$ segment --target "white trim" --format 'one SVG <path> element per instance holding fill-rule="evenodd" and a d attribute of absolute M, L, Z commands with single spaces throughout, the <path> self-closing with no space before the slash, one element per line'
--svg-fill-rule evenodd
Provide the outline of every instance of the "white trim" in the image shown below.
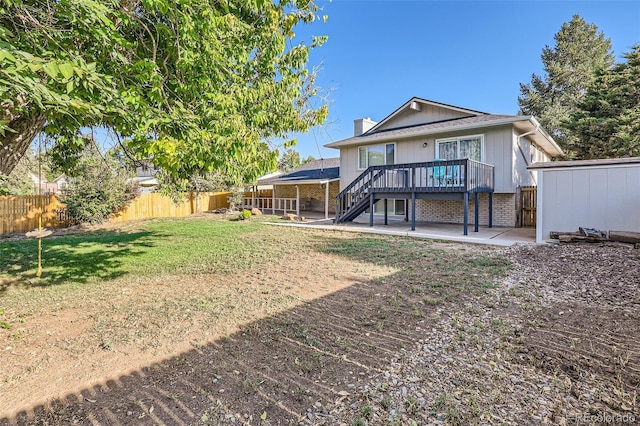
<path fill-rule="evenodd" d="M 387 145 L 394 145 L 394 164 L 396 163 L 397 151 L 397 146 L 396 142 L 386 142 L 382 143 L 377 143 L 365 145 L 361 145 L 357 146 L 356 171 L 362 171 L 366 170 L 369 166 L 368 161 L 369 157 L 368 156 L 368 151 L 369 147 L 380 146 L 384 146 L 384 151 L 385 165 L 387 165 L 387 153 L 386 149 Z M 360 148 L 367 148 L 366 163 L 367 161 L 366 167 L 360 169 Z"/>
<path fill-rule="evenodd" d="M 440 158 L 439 151 L 439 144 L 443 142 L 449 142 L 454 141 L 458 142 L 462 139 L 480 138 L 481 148 L 481 155 L 480 162 L 484 162 L 485 158 L 485 134 L 477 134 L 475 135 L 467 135 L 454 137 L 435 139 L 435 158 Z M 457 145 L 457 156 L 459 153 L 459 142 Z"/>

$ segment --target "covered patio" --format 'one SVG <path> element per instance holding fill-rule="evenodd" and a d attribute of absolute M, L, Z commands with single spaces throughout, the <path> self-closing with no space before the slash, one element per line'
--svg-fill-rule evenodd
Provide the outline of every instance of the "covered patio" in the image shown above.
<path fill-rule="evenodd" d="M 245 196 L 243 204 L 246 209 L 255 207 L 265 212 L 302 215 L 312 212 L 317 213 L 323 213 L 325 219 L 329 219 L 330 215 L 335 213 L 335 199 L 339 191 L 339 158 L 314 160 L 302 165 L 289 173 L 274 177 L 258 180 L 257 184 L 252 187 L 251 196 Z M 269 185 L 273 186 L 271 192 L 259 191 L 258 189 Z"/>

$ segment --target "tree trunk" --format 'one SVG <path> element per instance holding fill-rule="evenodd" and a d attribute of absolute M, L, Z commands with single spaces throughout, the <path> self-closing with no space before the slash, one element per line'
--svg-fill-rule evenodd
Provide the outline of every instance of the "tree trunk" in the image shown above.
<path fill-rule="evenodd" d="M 46 121 L 44 115 L 40 113 L 34 113 L 25 115 L 19 115 L 9 122 L 8 126 L 15 132 L 7 131 L 4 136 L 0 136 L 0 175 L 9 175 L 13 170 L 18 162 L 24 155 L 35 137 L 42 129 Z"/>

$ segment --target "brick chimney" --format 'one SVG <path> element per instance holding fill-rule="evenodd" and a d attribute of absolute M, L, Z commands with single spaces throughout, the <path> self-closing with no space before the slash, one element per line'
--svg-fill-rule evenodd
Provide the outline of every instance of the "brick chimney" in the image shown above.
<path fill-rule="evenodd" d="M 367 118 L 354 119 L 354 136 L 358 136 L 361 135 L 366 132 L 378 123 L 374 121 L 367 117 Z"/>

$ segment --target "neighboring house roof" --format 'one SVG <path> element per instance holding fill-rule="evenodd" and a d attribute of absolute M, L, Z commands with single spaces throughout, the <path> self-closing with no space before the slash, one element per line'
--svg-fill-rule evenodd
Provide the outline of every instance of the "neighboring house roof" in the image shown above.
<path fill-rule="evenodd" d="M 580 167 L 613 165 L 632 164 L 640 164 L 640 157 L 626 157 L 624 158 L 609 158 L 605 159 L 583 160 L 560 161 L 546 162 L 540 162 L 534 163 L 527 168 L 529 169 L 540 169 L 563 168 Z"/>
<path fill-rule="evenodd" d="M 375 131 L 412 104 L 412 102 L 415 102 L 428 105 L 445 108 L 459 112 L 466 113 L 470 115 L 483 115 L 488 113 L 483 112 L 460 107 L 452 105 L 429 100 L 417 97 L 413 97 L 390 114 L 370 129 L 369 132 Z"/>
<path fill-rule="evenodd" d="M 314 160 L 302 165 L 290 172 L 276 177 L 258 181 L 258 185 L 275 184 L 273 185 L 294 184 L 325 183 L 323 182 L 338 180 L 340 174 L 339 170 L 340 160 L 339 156 L 334 158 L 322 159 Z"/>
<path fill-rule="evenodd" d="M 555 142 L 540 126 L 534 116 L 527 116 L 502 115 L 481 113 L 475 116 L 449 119 L 416 125 L 376 131 L 372 129 L 361 135 L 326 144 L 325 147 L 334 148 L 402 139 L 463 130 L 468 130 L 508 124 L 513 124 L 520 132 L 532 132 L 529 136 L 534 142 L 552 156 L 564 155 L 561 149 Z"/>

